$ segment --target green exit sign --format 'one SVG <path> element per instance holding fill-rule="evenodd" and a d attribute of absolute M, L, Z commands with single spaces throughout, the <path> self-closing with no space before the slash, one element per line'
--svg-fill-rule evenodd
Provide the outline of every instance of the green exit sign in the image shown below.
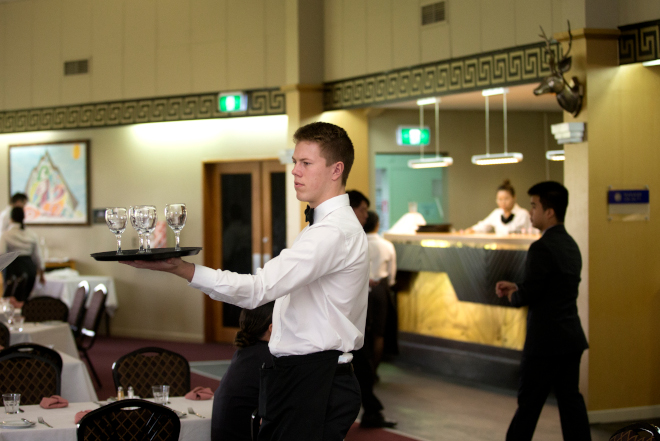
<path fill-rule="evenodd" d="M 228 93 L 220 93 L 218 96 L 218 107 L 219 111 L 224 112 L 235 112 L 246 111 L 248 102 L 247 95 L 241 92 L 230 92 Z"/>
<path fill-rule="evenodd" d="M 430 129 L 427 127 L 419 128 L 421 127 L 411 127 L 401 126 L 397 128 L 397 144 L 404 146 L 425 146 L 430 144 Z"/>

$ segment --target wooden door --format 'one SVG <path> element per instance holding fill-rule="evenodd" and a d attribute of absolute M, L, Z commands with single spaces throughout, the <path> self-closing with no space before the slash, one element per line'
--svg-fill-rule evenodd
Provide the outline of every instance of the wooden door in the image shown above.
<path fill-rule="evenodd" d="M 275 160 L 208 163 L 204 165 L 204 227 L 205 265 L 244 274 L 253 274 L 271 258 L 278 254 L 284 246 L 286 238 L 284 187 L 285 167 Z M 239 323 L 240 308 L 233 305 L 212 300 L 207 297 L 205 301 L 205 337 L 207 341 L 233 342 Z"/>

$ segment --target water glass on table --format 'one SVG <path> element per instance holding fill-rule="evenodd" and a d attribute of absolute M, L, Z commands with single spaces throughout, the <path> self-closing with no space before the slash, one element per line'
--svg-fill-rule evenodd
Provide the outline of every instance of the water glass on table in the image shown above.
<path fill-rule="evenodd" d="M 5 413 L 10 414 L 19 414 L 20 394 L 12 393 L 7 393 L 2 395 L 5 408 Z"/>
<path fill-rule="evenodd" d="M 156 385 L 152 387 L 152 392 L 154 397 L 154 401 L 159 404 L 167 404 L 169 401 L 169 385 Z"/>

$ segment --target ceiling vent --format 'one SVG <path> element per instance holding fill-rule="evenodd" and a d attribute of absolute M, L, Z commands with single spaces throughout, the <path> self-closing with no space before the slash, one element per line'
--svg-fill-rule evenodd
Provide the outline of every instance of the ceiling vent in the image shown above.
<path fill-rule="evenodd" d="M 64 72 L 65 76 L 81 74 L 85 74 L 89 72 L 89 60 L 85 59 L 84 60 L 68 61 L 64 63 Z"/>
<path fill-rule="evenodd" d="M 446 19 L 446 4 L 445 0 L 440 2 L 434 3 L 422 6 L 421 11 L 422 25 L 427 25 L 435 23 L 444 22 Z"/>

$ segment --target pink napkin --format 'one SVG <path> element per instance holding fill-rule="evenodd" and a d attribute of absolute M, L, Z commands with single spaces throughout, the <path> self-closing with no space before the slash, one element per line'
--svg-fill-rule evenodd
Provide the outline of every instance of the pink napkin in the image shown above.
<path fill-rule="evenodd" d="M 214 394 L 211 388 L 198 386 L 191 391 L 187 393 L 184 397 L 189 400 L 209 400 L 213 398 Z"/>
<path fill-rule="evenodd" d="M 83 417 L 87 414 L 93 410 L 84 410 L 79 412 L 78 412 L 75 414 L 74 421 L 75 424 L 78 424 L 82 418 Z"/>
<path fill-rule="evenodd" d="M 50 397 L 45 397 L 41 399 L 40 406 L 45 409 L 63 408 L 68 406 L 69 402 L 65 399 L 58 395 L 54 395 Z"/>

